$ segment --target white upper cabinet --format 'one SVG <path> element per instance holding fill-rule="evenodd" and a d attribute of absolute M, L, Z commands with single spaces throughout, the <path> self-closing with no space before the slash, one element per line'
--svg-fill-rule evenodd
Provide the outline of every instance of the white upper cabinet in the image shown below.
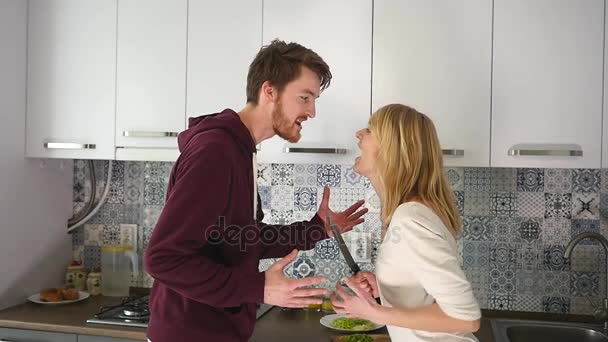
<path fill-rule="evenodd" d="M 263 21 L 263 41 L 265 45 L 276 38 L 289 42 L 297 42 L 317 52 L 329 66 L 333 76 L 330 87 L 323 92 L 316 103 L 316 117 L 304 122 L 301 141 L 291 147 L 292 153 L 283 152 L 288 143 L 277 136 L 262 143 L 258 156 L 259 162 L 334 163 L 353 163 L 355 156 L 359 154 L 356 143 L 355 131 L 366 126 L 369 119 L 371 90 L 372 6 L 372 0 L 338 0 L 330 1 L 316 0 L 306 1 L 284 0 L 264 0 Z M 323 149 L 345 149 L 347 154 L 321 153 Z M 312 151 L 316 153 L 299 153 L 294 151 Z"/>
<path fill-rule="evenodd" d="M 187 0 L 119 0 L 118 5 L 118 18 L 116 118 L 116 147 L 177 148 L 175 136 L 185 128 L 186 67 L 187 13 Z M 117 155 L 121 152 L 119 148 Z"/>
<path fill-rule="evenodd" d="M 602 101 L 604 22 L 604 0 L 495 0 L 492 105 L 492 149 L 491 166 L 503 167 L 600 168 L 601 155 Z"/>
<path fill-rule="evenodd" d="M 54 158 L 114 159 L 116 28 L 116 0 L 30 0 L 28 26 L 28 77 L 27 90 L 26 157 Z"/>
<path fill-rule="evenodd" d="M 485 0 L 446 1 L 442 0 L 376 0 L 374 4 L 372 112 L 389 103 L 401 103 L 412 107 L 429 116 L 435 124 L 443 151 L 445 165 L 458 166 L 489 166 L 490 142 L 490 107 L 492 24 L 492 2 Z"/>
<path fill-rule="evenodd" d="M 262 0 L 225 0 L 220 2 L 212 0 L 190 0 L 188 12 L 188 57 L 187 80 L 187 102 L 186 117 L 193 117 L 220 112 L 226 108 L 230 108 L 238 112 L 246 105 L 246 80 L 249 66 L 261 46 L 262 40 Z"/>

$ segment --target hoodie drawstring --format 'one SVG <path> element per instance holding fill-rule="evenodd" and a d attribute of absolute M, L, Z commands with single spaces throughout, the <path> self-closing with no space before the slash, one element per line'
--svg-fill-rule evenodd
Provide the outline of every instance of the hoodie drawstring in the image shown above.
<path fill-rule="evenodd" d="M 257 167 L 257 159 L 255 151 L 252 158 L 253 174 L 253 218 L 257 223 L 257 208 L 258 204 L 257 197 L 258 192 L 257 187 L 257 176 L 258 172 Z"/>

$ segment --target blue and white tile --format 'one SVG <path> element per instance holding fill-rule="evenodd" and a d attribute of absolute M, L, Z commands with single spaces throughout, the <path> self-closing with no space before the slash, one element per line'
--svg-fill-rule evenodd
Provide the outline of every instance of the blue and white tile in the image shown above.
<path fill-rule="evenodd" d="M 120 229 L 118 225 L 105 225 L 103 229 L 102 236 L 102 241 L 103 245 L 112 246 L 120 246 Z"/>
<path fill-rule="evenodd" d="M 542 296 L 542 303 L 544 313 L 565 314 L 570 314 L 570 299 L 567 297 L 556 297 Z"/>
<path fill-rule="evenodd" d="M 72 189 L 73 189 L 73 193 L 72 197 L 74 202 L 80 202 L 84 203 L 87 197 L 85 196 L 87 195 L 86 190 L 84 183 L 84 181 L 76 181 L 75 179 Z"/>
<path fill-rule="evenodd" d="M 311 259 L 307 257 L 303 256 L 297 259 L 293 264 L 293 268 L 292 273 L 295 278 L 303 278 L 315 275 L 315 270 L 316 272 L 315 266 Z"/>
<path fill-rule="evenodd" d="M 553 193 L 545 193 L 545 211 L 544 218 L 561 218 L 570 219 L 572 212 L 572 194 L 570 193 L 557 194 Z"/>
<path fill-rule="evenodd" d="M 86 268 L 96 268 L 101 266 L 101 247 L 99 246 L 85 246 L 84 249 L 84 264 Z"/>
<path fill-rule="evenodd" d="M 572 193 L 572 219 L 599 219 L 600 201 L 600 193 Z"/>
<path fill-rule="evenodd" d="M 494 269 L 502 270 L 507 269 L 515 269 L 517 258 L 517 252 L 515 248 L 515 245 L 507 243 L 501 242 L 496 243 L 490 242 L 490 267 Z"/>
<path fill-rule="evenodd" d="M 460 216 L 462 217 L 464 216 L 465 204 L 465 198 L 464 191 L 454 191 L 454 195 L 457 207 L 459 211 Z"/>
<path fill-rule="evenodd" d="M 318 186 L 341 187 L 341 165 L 327 164 L 322 164 L 317 166 L 317 182 Z"/>
<path fill-rule="evenodd" d="M 84 246 L 85 238 L 85 233 L 84 228 L 85 227 L 81 226 L 80 227 L 73 230 L 72 230 L 71 234 L 72 240 L 72 246 Z"/>
<path fill-rule="evenodd" d="M 543 218 L 545 213 L 545 198 L 544 193 L 538 192 L 521 192 L 517 194 L 517 216 L 522 217 L 534 217 Z"/>
<path fill-rule="evenodd" d="M 516 184 L 517 176 L 516 169 L 512 168 L 491 168 L 491 192 L 512 192 L 516 191 Z"/>
<path fill-rule="evenodd" d="M 539 244 L 527 243 L 523 243 L 516 246 L 516 253 L 517 257 L 515 267 L 518 270 L 522 270 L 528 272 L 537 272 L 543 269 L 543 260 L 544 256 Z"/>
<path fill-rule="evenodd" d="M 142 221 L 142 218 L 143 206 L 138 204 L 126 204 L 124 207 L 124 222 L 121 223 L 134 224 L 141 225 Z"/>
<path fill-rule="evenodd" d="M 488 295 L 488 308 L 494 310 L 509 311 L 513 311 L 514 307 L 515 300 L 513 295 L 493 294 Z"/>
<path fill-rule="evenodd" d="M 271 224 L 273 224 L 286 225 L 294 222 L 293 214 L 293 210 L 279 210 L 271 209 L 271 215 L 270 220 Z"/>
<path fill-rule="evenodd" d="M 578 235 L 585 232 L 591 232 L 600 233 L 600 220 L 572 220 L 571 233 L 571 237 L 573 238 Z M 583 239 L 585 240 L 581 240 L 579 244 L 584 245 L 597 245 L 597 241 L 595 240 Z"/>
<path fill-rule="evenodd" d="M 489 290 L 491 281 L 490 276 L 488 272 L 484 270 L 467 270 L 465 274 L 470 283 L 474 293 L 487 293 Z"/>
<path fill-rule="evenodd" d="M 515 293 L 516 280 L 515 277 L 515 271 L 511 269 L 499 269 L 495 268 L 490 270 L 490 287 L 491 293 L 495 294 L 510 295 L 514 295 Z"/>
<path fill-rule="evenodd" d="M 340 188 L 331 190 L 331 194 L 332 198 L 330 200 L 331 205 L 330 206 L 333 210 L 342 211 L 348 208 L 358 201 L 366 199 L 366 188 Z"/>
<path fill-rule="evenodd" d="M 601 169 L 600 173 L 601 175 L 601 186 L 600 191 L 606 193 L 608 193 L 608 168 L 604 168 L 606 169 Z"/>
<path fill-rule="evenodd" d="M 172 166 L 172 163 L 150 161 L 146 161 L 144 164 L 144 179 L 145 183 L 155 183 L 168 184 L 169 179 Z"/>
<path fill-rule="evenodd" d="M 364 188 L 368 186 L 369 182 L 367 178 L 359 174 L 354 171 L 352 166 L 342 165 L 342 172 L 341 187 L 346 188 Z"/>
<path fill-rule="evenodd" d="M 155 227 L 157 223 L 163 208 L 162 206 L 144 206 L 143 209 L 142 223 L 144 227 L 148 227 L 151 228 Z"/>
<path fill-rule="evenodd" d="M 294 222 L 307 221 L 311 220 L 312 218 L 316 213 L 316 211 L 299 211 L 295 210 L 294 212 L 293 210 L 293 220 Z"/>
<path fill-rule="evenodd" d="M 124 205 L 120 204 L 115 204 L 105 203 L 100 209 L 91 219 L 91 223 L 99 224 L 112 225 L 117 225 L 124 222 Z"/>
<path fill-rule="evenodd" d="M 290 186 L 272 186 L 271 189 L 271 209 L 276 210 L 294 210 L 294 188 Z"/>
<path fill-rule="evenodd" d="M 523 295 L 518 293 L 515 297 L 514 309 L 515 311 L 532 312 L 542 312 L 542 298 L 539 294 L 538 296 L 534 295 Z"/>
<path fill-rule="evenodd" d="M 261 204 L 261 208 L 264 209 L 271 209 L 272 207 L 272 201 L 271 203 L 272 195 L 272 188 L 269 186 L 259 186 L 258 188 L 258 192 L 260 196 Z"/>
<path fill-rule="evenodd" d="M 566 245 L 570 241 L 571 237 L 571 220 L 567 219 L 559 218 L 545 218 L 543 221 L 543 228 L 541 234 L 541 239 L 543 244 L 548 245 Z"/>
<path fill-rule="evenodd" d="M 314 250 L 317 258 L 322 259 L 334 259 L 338 257 L 339 252 L 339 248 L 334 238 L 330 238 L 321 241 L 317 243 Z"/>
<path fill-rule="evenodd" d="M 122 204 L 126 203 L 125 202 L 124 179 L 120 181 L 111 181 L 110 186 L 110 187 L 107 199 L 107 203 Z"/>
<path fill-rule="evenodd" d="M 271 164 L 271 182 L 272 186 L 276 186 L 280 185 L 283 186 L 294 186 L 294 164 Z"/>
<path fill-rule="evenodd" d="M 125 175 L 125 162 L 123 161 L 114 161 L 112 165 L 112 176 L 111 181 L 113 182 L 124 183 Z"/>
<path fill-rule="evenodd" d="M 377 234 L 379 236 L 381 229 L 382 224 L 381 223 L 381 219 L 379 213 L 370 213 L 368 212 L 364 217 L 365 222 L 357 227 L 360 227 L 360 231 Z"/>
<path fill-rule="evenodd" d="M 599 272 L 571 272 L 570 277 L 570 285 L 571 295 L 577 297 L 586 296 L 595 297 L 599 297 Z"/>
<path fill-rule="evenodd" d="M 569 264 L 566 263 L 564 259 L 565 246 L 561 245 L 544 245 L 543 250 L 543 269 L 549 271 L 565 271 L 569 270 Z"/>
<path fill-rule="evenodd" d="M 521 169 L 517 169 L 517 191 L 522 192 L 544 192 L 544 170 L 537 168 L 523 168 Z"/>
<path fill-rule="evenodd" d="M 464 168 L 444 168 L 444 172 L 453 191 L 463 191 L 464 189 Z"/>
<path fill-rule="evenodd" d="M 570 314 L 581 315 L 587 315 L 592 316 L 595 310 L 595 306 L 603 299 L 599 298 L 575 297 L 571 297 L 570 302 L 571 303 Z M 591 299 L 594 304 L 589 303 Z"/>
<path fill-rule="evenodd" d="M 570 297 L 570 272 L 560 271 L 546 271 L 542 273 L 543 275 L 543 293 L 548 296 L 565 297 Z"/>
<path fill-rule="evenodd" d="M 258 164 L 257 176 L 257 180 L 258 186 L 262 187 L 263 186 L 271 186 L 272 184 L 272 172 L 271 170 L 272 168 L 270 164 Z"/>
<path fill-rule="evenodd" d="M 491 217 L 490 225 L 495 228 L 495 240 L 498 242 L 521 242 L 521 237 L 518 230 L 519 225 L 521 221 L 516 217 Z"/>
<path fill-rule="evenodd" d="M 294 193 L 294 209 L 297 211 L 316 211 L 318 206 L 317 195 L 317 188 L 309 187 L 296 187 Z"/>
<path fill-rule="evenodd" d="M 573 169 L 573 192 L 600 192 L 601 175 L 601 171 L 598 169 Z"/>
<path fill-rule="evenodd" d="M 270 258 L 266 259 L 261 259 L 259 262 L 258 267 L 258 271 L 260 272 L 264 272 L 276 262 L 277 261 L 273 258 Z"/>
<path fill-rule="evenodd" d="M 164 205 L 165 201 L 166 193 L 166 185 L 162 183 L 144 182 L 144 205 Z"/>
<path fill-rule="evenodd" d="M 541 237 L 543 222 L 543 220 L 538 218 L 521 218 L 518 230 L 522 240 L 529 243 L 538 242 Z"/>
<path fill-rule="evenodd" d="M 470 191 L 487 192 L 491 190 L 491 175 L 490 168 L 464 168 L 464 191 Z"/>
<path fill-rule="evenodd" d="M 317 187 L 317 164 L 294 164 L 294 185 L 301 187 Z"/>
<path fill-rule="evenodd" d="M 600 202 L 599 211 L 600 215 L 603 220 L 608 220 L 608 193 L 601 193 L 600 196 Z"/>
<path fill-rule="evenodd" d="M 492 220 L 488 217 L 478 216 L 466 216 L 463 223 L 464 227 L 463 238 L 466 241 L 488 241 L 493 240 L 495 234 L 494 227 L 490 224 Z"/>
<path fill-rule="evenodd" d="M 492 193 L 491 195 L 490 214 L 493 216 L 515 216 L 517 211 L 517 193 L 509 192 L 504 192 L 502 193 Z"/>
<path fill-rule="evenodd" d="M 370 187 L 370 188 L 366 189 L 365 192 L 365 207 L 368 208 L 369 212 L 372 213 L 380 213 L 381 206 L 380 199 L 374 189 Z"/>
<path fill-rule="evenodd" d="M 84 224 L 84 245 L 91 246 L 101 246 L 103 243 L 103 236 L 104 224 Z"/>
<path fill-rule="evenodd" d="M 545 169 L 545 192 L 554 193 L 572 193 L 572 169 Z"/>
<path fill-rule="evenodd" d="M 140 227 L 142 226 L 138 227 L 138 242 L 139 248 L 144 251 L 147 247 L 154 229 L 152 228 L 154 227 Z"/>
<path fill-rule="evenodd" d="M 490 242 L 480 241 L 463 241 L 463 268 L 466 270 L 482 270 L 486 272 L 489 268 L 490 250 Z"/>
<path fill-rule="evenodd" d="M 521 295 L 538 296 L 543 295 L 543 274 L 537 271 L 516 270 L 516 293 L 518 296 Z"/>
<path fill-rule="evenodd" d="M 465 191 L 462 199 L 464 203 L 464 216 L 490 216 L 490 192 Z"/>
<path fill-rule="evenodd" d="M 606 272 L 605 258 L 598 257 L 603 253 L 603 248 L 598 245 L 579 245 L 572 251 L 572 255 L 570 259 L 570 263 L 571 271 L 576 272 Z"/>

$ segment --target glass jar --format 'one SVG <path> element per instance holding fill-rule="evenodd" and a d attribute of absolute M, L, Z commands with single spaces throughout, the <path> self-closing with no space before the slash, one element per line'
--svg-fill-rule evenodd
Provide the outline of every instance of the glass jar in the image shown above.
<path fill-rule="evenodd" d="M 93 272 L 89 273 L 87 277 L 87 290 L 92 296 L 99 295 L 100 295 L 102 291 L 101 286 L 101 274 L 98 270 Z"/>
<path fill-rule="evenodd" d="M 65 280 L 65 284 L 67 287 L 71 287 L 79 291 L 84 291 L 86 284 L 86 272 L 84 266 L 77 263 L 73 263 L 73 264 L 67 267 Z"/>

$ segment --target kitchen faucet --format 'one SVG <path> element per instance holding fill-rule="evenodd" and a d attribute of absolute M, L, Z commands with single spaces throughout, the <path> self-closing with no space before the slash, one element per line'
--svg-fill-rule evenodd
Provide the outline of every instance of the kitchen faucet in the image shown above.
<path fill-rule="evenodd" d="M 603 236 L 597 233 L 593 232 L 585 232 L 575 236 L 569 243 L 565 249 L 564 258 L 564 263 L 569 263 L 571 256 L 572 252 L 575 247 L 581 240 L 589 238 L 590 239 L 594 239 L 600 242 L 604 249 L 606 260 L 607 273 L 606 296 L 601 303 L 602 305 L 596 308 L 594 303 L 593 303 L 595 311 L 594 314 L 595 319 L 599 321 L 603 321 L 604 326 L 603 327 L 605 331 L 608 331 L 608 240 Z"/>

